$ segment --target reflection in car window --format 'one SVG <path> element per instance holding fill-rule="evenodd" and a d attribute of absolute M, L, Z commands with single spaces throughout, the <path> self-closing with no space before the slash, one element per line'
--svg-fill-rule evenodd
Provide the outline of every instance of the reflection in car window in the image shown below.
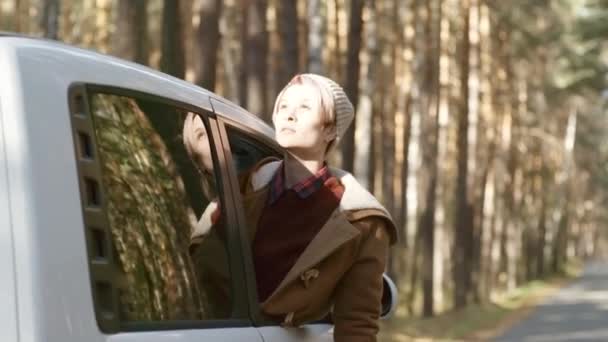
<path fill-rule="evenodd" d="M 181 135 L 186 111 L 152 101 L 106 94 L 93 94 L 90 98 L 90 111 L 93 115 L 94 127 L 102 175 L 103 191 L 110 228 L 114 259 L 118 269 L 115 283 L 119 290 L 120 321 L 125 322 L 222 319 L 230 317 L 232 305 L 229 287 L 215 285 L 230 283 L 226 238 L 216 237 L 195 252 L 189 249 L 191 238 L 205 209 L 218 201 L 215 181 L 212 172 L 202 177 L 186 153 Z"/>

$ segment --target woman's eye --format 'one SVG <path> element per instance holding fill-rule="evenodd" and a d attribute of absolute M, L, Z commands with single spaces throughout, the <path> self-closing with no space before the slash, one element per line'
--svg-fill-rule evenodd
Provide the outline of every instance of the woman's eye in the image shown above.
<path fill-rule="evenodd" d="M 310 106 L 306 104 L 302 104 L 300 107 L 303 109 L 308 110 L 310 109 Z"/>

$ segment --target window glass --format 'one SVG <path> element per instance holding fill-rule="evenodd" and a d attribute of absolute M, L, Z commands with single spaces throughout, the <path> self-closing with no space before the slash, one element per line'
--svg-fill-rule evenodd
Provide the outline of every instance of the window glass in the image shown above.
<path fill-rule="evenodd" d="M 230 284 L 231 277 L 226 235 L 210 228 L 210 224 L 222 220 L 217 188 L 213 168 L 208 130 L 204 117 L 159 102 L 107 94 L 95 93 L 89 99 L 102 178 L 102 192 L 109 225 L 114 264 L 116 269 L 112 285 L 117 288 L 120 322 L 136 322 L 223 319 L 230 317 L 233 305 Z M 191 144 L 187 144 L 182 134 L 185 124 L 190 124 Z M 200 153 L 192 153 L 196 151 L 206 153 L 208 159 L 202 158 Z"/>
<path fill-rule="evenodd" d="M 233 163 L 238 175 L 240 176 L 249 171 L 259 162 L 264 158 L 271 157 L 281 158 L 281 155 L 264 144 L 258 141 L 248 134 L 232 128 L 227 127 L 227 131 L 232 155 Z"/>

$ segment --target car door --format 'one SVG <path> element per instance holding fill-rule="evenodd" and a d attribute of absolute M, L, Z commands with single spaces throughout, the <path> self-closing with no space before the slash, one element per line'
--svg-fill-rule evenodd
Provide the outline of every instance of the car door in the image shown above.
<path fill-rule="evenodd" d="M 87 84 L 79 84 L 70 89 L 70 106 L 89 264 L 91 292 L 99 333 L 106 341 L 243 341 L 262 342 L 261 334 L 253 327 L 246 285 L 242 249 L 233 201 L 227 163 L 220 139 L 218 123 L 213 112 L 167 98 L 122 88 Z M 208 153 L 209 163 L 203 164 L 185 148 L 182 129 L 186 121 L 196 124 L 196 144 L 202 144 Z M 214 218 L 223 223 L 222 233 L 200 241 L 196 239 L 210 233 L 199 229 L 205 214 L 213 214 L 215 207 L 222 207 Z"/>
<path fill-rule="evenodd" d="M 6 150 L 6 145 L 4 136 L 3 113 L 2 101 L 0 101 L 0 303 L 4 303 L 0 307 L 0 329 L 5 340 L 10 341 L 16 341 L 18 336 L 17 329 L 18 325 L 16 316 L 17 308 L 15 287 L 16 283 L 15 277 L 12 229 L 12 225 L 10 211 L 10 203 L 8 178 L 7 174 L 8 168 L 8 162 Z"/>
<path fill-rule="evenodd" d="M 233 167 L 234 180 L 241 174 L 248 170 L 263 158 L 272 157 L 282 158 L 284 152 L 275 142 L 264 135 L 249 128 L 245 125 L 229 120 L 229 113 L 221 113 L 224 106 L 214 105 L 214 109 L 221 114 L 227 114 L 218 118 L 220 131 L 222 135 L 226 137 L 229 153 L 227 154 L 228 164 Z M 333 327 L 330 323 L 324 322 L 313 323 L 296 328 L 282 328 L 279 323 L 267 319 L 261 314 L 257 300 L 251 302 L 252 311 L 251 315 L 257 326 L 265 342 L 277 342 L 282 341 L 291 342 L 314 341 L 333 341 L 332 329 Z M 244 251 L 249 278 L 248 282 L 253 299 L 257 299 L 253 266 L 251 259 L 250 246 L 245 246 Z M 237 190 L 234 195 L 239 213 L 241 225 L 246 229 L 240 194 Z"/>

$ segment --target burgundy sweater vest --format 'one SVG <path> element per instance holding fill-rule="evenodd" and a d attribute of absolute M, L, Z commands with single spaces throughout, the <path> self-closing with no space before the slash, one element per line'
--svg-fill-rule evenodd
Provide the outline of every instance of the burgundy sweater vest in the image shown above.
<path fill-rule="evenodd" d="M 321 188 L 305 198 L 301 198 L 294 190 L 286 190 L 274 203 L 266 205 L 261 214 L 258 224 L 252 247 L 258 292 L 260 302 L 265 301 L 273 292 L 296 262 L 298 258 L 315 236 L 321 229 L 338 206 L 344 192 L 344 188 L 335 177 L 330 177 Z"/>

